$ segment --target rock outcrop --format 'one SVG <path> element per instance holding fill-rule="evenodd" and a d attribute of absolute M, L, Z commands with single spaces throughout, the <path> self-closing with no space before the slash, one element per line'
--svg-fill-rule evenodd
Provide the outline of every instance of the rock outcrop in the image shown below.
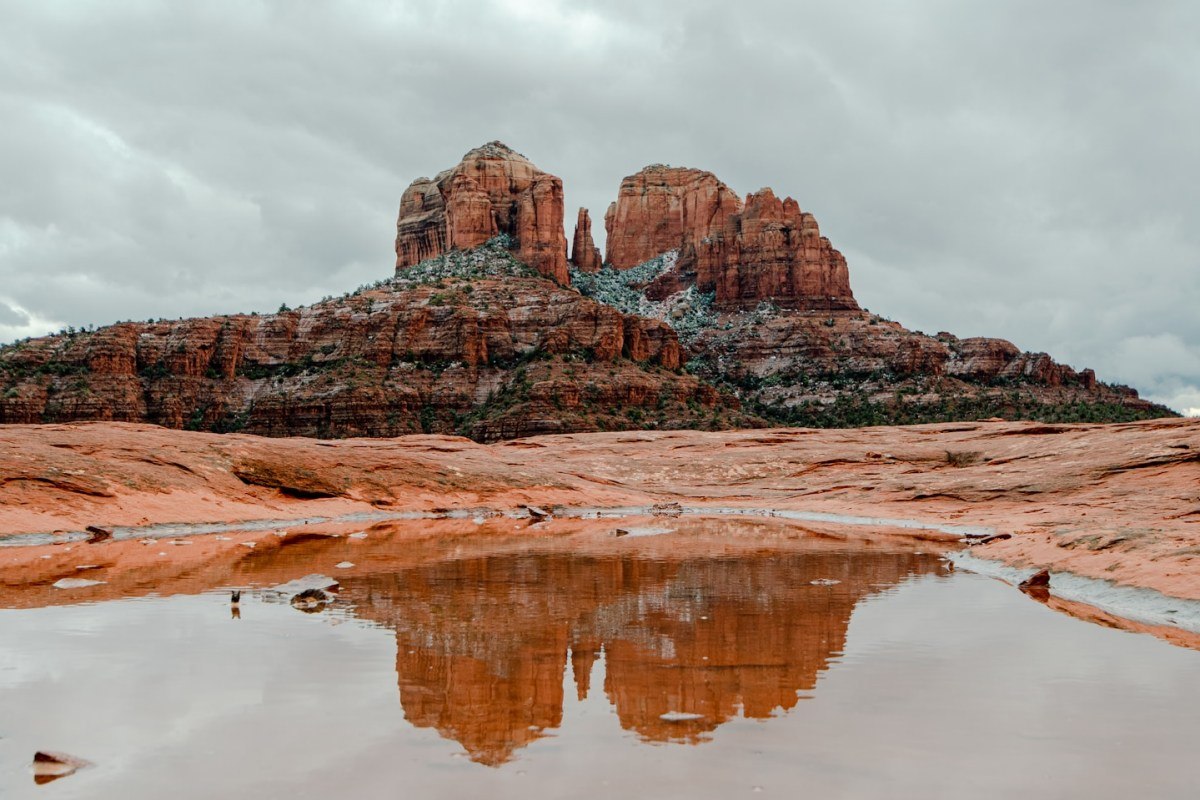
<path fill-rule="evenodd" d="M 496 140 L 468 152 L 457 166 L 438 174 L 435 179 L 418 178 L 403 192 L 397 224 L 396 267 L 398 271 L 448 251 L 471 249 L 500 234 L 507 234 L 515 243 L 515 255 L 542 275 L 564 284 L 568 282 L 566 240 L 563 228 L 563 189 L 561 179 L 537 168 L 529 160 Z"/>
<path fill-rule="evenodd" d="M 602 265 L 602 259 L 599 249 L 595 246 L 591 231 L 591 222 L 590 215 L 587 209 L 581 207 L 579 210 L 573 240 L 571 254 L 571 263 L 581 271 L 593 273 L 601 269 Z"/>
<path fill-rule="evenodd" d="M 851 290 L 846 260 L 821 233 L 813 215 L 801 211 L 796 201 L 789 197 L 780 201 L 768 187 L 748 196 L 741 211 L 730 216 L 720 230 L 694 244 L 696 281 L 702 289 L 715 289 L 717 306 L 724 309 L 752 308 L 765 299 L 781 306 L 813 310 L 858 309 Z"/>
<path fill-rule="evenodd" d="M 693 245 L 723 229 L 727 220 L 741 209 L 740 198 L 713 174 L 702 170 L 652 165 L 622 180 L 616 201 L 610 205 L 605 218 L 607 236 L 605 261 L 618 269 L 629 269 L 666 252 Z"/>
<path fill-rule="evenodd" d="M 719 309 L 753 308 L 766 299 L 784 307 L 827 310 L 858 308 L 851 291 L 845 259 L 820 232 L 814 216 L 802 212 L 793 198 L 778 199 L 768 187 L 742 200 L 710 172 L 653 165 L 624 179 L 606 217 L 608 262 L 618 269 L 629 269 L 673 249 L 679 252 L 678 266 L 649 291 L 662 295 L 693 282 L 701 291 L 713 291 Z"/>

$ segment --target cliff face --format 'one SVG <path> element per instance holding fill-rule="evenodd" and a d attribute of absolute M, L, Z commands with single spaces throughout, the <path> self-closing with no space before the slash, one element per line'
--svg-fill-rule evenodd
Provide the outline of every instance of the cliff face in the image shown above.
<path fill-rule="evenodd" d="M 766 299 L 791 309 L 858 309 L 852 293 L 845 259 L 820 232 L 814 216 L 802 212 L 793 198 L 778 199 L 768 187 L 742 200 L 710 172 L 653 165 L 623 180 L 616 200 L 607 213 L 608 262 L 617 269 L 629 269 L 671 250 L 679 252 L 678 269 L 662 277 L 657 292 L 664 295 L 693 283 L 702 291 L 714 291 L 718 309 L 753 308 Z"/>
<path fill-rule="evenodd" d="M 0 423 L 56 422 L 77 419 L 144 421 L 177 428 L 309 436 L 389 436 L 423 431 L 457 432 L 487 440 L 546 432 L 628 427 L 632 418 L 685 428 L 729 414 L 737 420 L 736 402 L 679 370 L 683 356 L 676 333 L 665 323 L 625 314 L 549 282 L 509 259 L 502 247 L 490 246 L 461 257 L 458 274 L 479 274 L 473 279 L 439 277 L 439 261 L 428 270 L 361 293 L 278 314 L 119 324 L 92 332 L 42 338 L 0 351 Z M 489 269 L 498 262 L 510 272 Z"/>
<path fill-rule="evenodd" d="M 789 197 L 781 201 L 767 188 L 748 196 L 741 211 L 729 217 L 722 229 L 698 242 L 694 249 L 696 280 L 700 288 L 715 290 L 717 306 L 724 309 L 751 308 L 767 298 L 784 307 L 814 310 L 858 309 L 850 288 L 846 260 L 820 232 L 814 216 L 801 211 L 796 201 Z"/>
<path fill-rule="evenodd" d="M 618 269 L 629 269 L 668 251 L 691 246 L 723 229 L 726 222 L 741 209 L 741 201 L 735 193 L 711 173 L 701 170 L 652 165 L 624 179 L 620 186 L 617 199 L 608 209 L 605 218 L 607 236 L 605 261 Z"/>
<path fill-rule="evenodd" d="M 437 175 L 435 179 L 417 178 L 403 193 L 397 224 L 396 267 L 398 271 L 451 250 L 463 250 L 477 247 L 498 234 L 507 234 L 513 238 L 517 257 L 543 275 L 563 284 L 568 283 L 566 239 L 563 228 L 563 187 L 560 179 L 537 168 L 526 158 L 497 141 L 469 151 L 458 165 Z"/>

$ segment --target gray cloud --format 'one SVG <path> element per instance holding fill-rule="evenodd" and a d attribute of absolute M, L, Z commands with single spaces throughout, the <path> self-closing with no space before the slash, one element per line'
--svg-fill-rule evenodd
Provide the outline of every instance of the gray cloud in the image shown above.
<path fill-rule="evenodd" d="M 19 309 L 0 301 L 0 326 L 21 326 L 28 325 L 31 321 L 28 315 Z"/>
<path fill-rule="evenodd" d="M 0 3 L 6 45 L 0 57 L 0 290 L 28 321 L 0 316 L 0 338 L 120 319 L 203 314 L 308 302 L 390 274 L 392 225 L 400 193 L 411 179 L 450 166 L 470 147 L 498 137 L 565 179 L 569 221 L 581 204 L 599 221 L 622 176 L 657 161 L 708 168 L 743 193 L 767 185 L 795 197 L 850 259 L 852 284 L 863 305 L 917 329 L 1003 337 L 1136 387 L 1181 409 L 1200 405 L 1200 229 L 1195 227 L 1200 128 L 1200 6 L 1182 1 L 964 4 L 943 0 L 841 4 L 667 2 L 363 2 L 325 6 L 263 1 L 186 4 L 146 1 L 72 4 Z"/>

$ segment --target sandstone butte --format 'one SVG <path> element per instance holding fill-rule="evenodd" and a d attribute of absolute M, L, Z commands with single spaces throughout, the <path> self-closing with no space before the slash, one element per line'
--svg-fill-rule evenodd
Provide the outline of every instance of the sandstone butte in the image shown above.
<path fill-rule="evenodd" d="M 562 182 L 503 144 L 494 141 L 468 152 L 457 166 L 408 186 L 399 205 L 395 278 L 296 310 L 173 321 L 124 322 L 92 331 L 71 331 L 0 348 L 0 423 L 63 422 L 82 419 L 150 422 L 174 428 L 327 437 L 454 433 L 484 441 L 548 433 L 639 428 L 723 428 L 788 424 L 836 426 L 999 416 L 1068 420 L 1126 420 L 1171 414 L 1123 388 L 998 339 L 927 336 L 857 308 L 843 260 L 794 201 L 763 190 L 743 200 L 708 171 L 653 166 L 623 180 L 606 220 L 610 268 L 601 265 L 586 208 L 578 213 L 570 265 L 563 230 Z M 595 286 L 611 284 L 615 275 L 625 300 Z"/>

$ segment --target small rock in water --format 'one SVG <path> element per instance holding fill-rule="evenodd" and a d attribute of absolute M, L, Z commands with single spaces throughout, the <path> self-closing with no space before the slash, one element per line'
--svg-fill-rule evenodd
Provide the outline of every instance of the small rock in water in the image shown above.
<path fill-rule="evenodd" d="M 344 561 L 334 565 L 340 569 L 347 569 L 352 568 L 356 565 L 352 562 Z"/>
<path fill-rule="evenodd" d="M 830 586 L 840 584 L 839 580 L 828 578 L 821 578 L 810 581 L 810 585 L 825 586 Z"/>
<path fill-rule="evenodd" d="M 653 505 L 650 510 L 652 515 L 657 516 L 680 516 L 683 511 L 682 505 L 677 502 L 667 502 L 663 503 L 658 503 Z"/>
<path fill-rule="evenodd" d="M 1036 600 L 1040 602 L 1045 602 L 1049 599 L 1050 593 L 1050 575 L 1048 571 L 1044 569 L 1035 573 L 1018 585 L 1019 590 Z"/>
<path fill-rule="evenodd" d="M 291 605 L 296 608 L 307 613 L 312 613 L 322 610 L 331 600 L 331 596 L 324 591 L 319 589 L 307 589 L 291 597 Z"/>
<path fill-rule="evenodd" d="M 98 526 L 88 526 L 84 529 L 89 535 L 87 539 L 88 543 L 94 543 L 110 539 L 114 536 L 112 531 Z"/>
<path fill-rule="evenodd" d="M 614 533 L 614 536 L 621 537 L 629 535 L 630 531 L 626 529 L 621 528 L 617 528 Z"/>
<path fill-rule="evenodd" d="M 1048 588 L 1050 583 L 1050 575 L 1047 569 L 1042 569 L 1020 583 L 1018 588 L 1025 589 L 1044 587 Z"/>
<path fill-rule="evenodd" d="M 100 525 L 89 525 L 83 530 L 88 531 L 88 543 L 101 542 L 107 539 L 112 539 L 113 535 L 113 531 L 111 531 L 107 528 L 101 528 Z"/>
<path fill-rule="evenodd" d="M 64 753 L 47 751 L 38 751 L 34 753 L 32 765 L 35 783 L 44 784 L 59 778 L 68 776 L 80 769 L 92 766 L 91 762 Z"/>
<path fill-rule="evenodd" d="M 307 590 L 336 591 L 339 587 L 339 581 L 320 574 L 310 574 L 277 586 L 273 587 L 272 591 L 288 594 L 302 593 Z"/>
<path fill-rule="evenodd" d="M 67 589 L 84 588 L 97 585 L 104 584 L 105 581 L 92 580 L 79 578 L 62 578 L 51 585 L 55 588 L 62 589 Z"/>
<path fill-rule="evenodd" d="M 551 516 L 550 512 L 541 507 L 532 505 L 525 505 L 524 507 L 531 517 L 536 520 L 542 520 Z"/>
<path fill-rule="evenodd" d="M 669 722 L 682 722 L 699 720 L 704 719 L 704 715 L 695 713 L 681 712 L 675 712 L 671 711 L 660 715 L 661 720 Z"/>

